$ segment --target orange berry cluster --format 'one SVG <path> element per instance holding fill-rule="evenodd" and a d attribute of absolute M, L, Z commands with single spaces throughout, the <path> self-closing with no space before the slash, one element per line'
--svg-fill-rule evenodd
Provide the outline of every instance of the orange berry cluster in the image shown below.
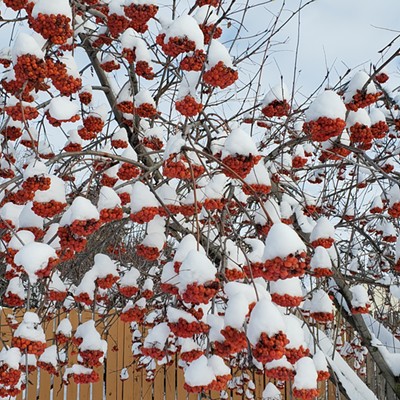
<path fill-rule="evenodd" d="M 68 337 L 61 333 L 59 333 L 55 335 L 56 341 L 58 345 L 62 345 L 69 342 L 71 339 L 72 338 Z"/>
<path fill-rule="evenodd" d="M 18 138 L 22 136 L 22 131 L 20 128 L 12 126 L 6 126 L 1 132 L 2 135 L 9 141 L 14 141 L 18 139 Z"/>
<path fill-rule="evenodd" d="M 130 194 L 125 192 L 123 193 L 119 193 L 118 195 L 121 201 L 121 204 L 124 205 L 125 205 L 131 202 Z M 102 185 L 107 186 L 104 184 L 102 179 Z M 112 186 L 114 186 L 115 182 Z"/>
<path fill-rule="evenodd" d="M 63 120 L 53 118 L 49 113 L 48 110 L 45 114 L 47 119 L 52 126 L 57 127 L 61 126 L 63 124 L 61 123 L 71 122 L 75 122 L 79 120 L 80 118 L 80 116 L 79 115 L 75 115 L 68 119 L 61 119 Z"/>
<path fill-rule="evenodd" d="M 186 338 L 191 338 L 195 336 L 193 335 L 198 335 L 203 333 L 207 333 L 209 330 L 209 326 L 202 322 L 194 321 L 189 323 L 189 322 L 182 318 L 178 318 L 178 322 L 168 323 L 168 325 L 171 330 L 177 337 Z"/>
<path fill-rule="evenodd" d="M 208 390 L 210 390 L 210 385 L 204 386 L 191 386 L 186 383 L 184 383 L 184 389 L 189 393 L 199 393 L 204 392 Z"/>
<path fill-rule="evenodd" d="M 96 283 L 100 289 L 110 289 L 119 279 L 119 277 L 111 274 L 107 274 L 107 276 L 103 278 L 98 278 L 96 279 Z"/>
<path fill-rule="evenodd" d="M 74 295 L 74 299 L 77 303 L 81 303 L 86 305 L 89 306 L 93 304 L 93 300 L 89 295 L 88 293 L 84 292 L 83 292 L 78 295 Z"/>
<path fill-rule="evenodd" d="M 162 292 L 174 295 L 177 295 L 179 291 L 177 287 L 171 284 L 166 283 L 162 283 L 160 286 L 160 288 Z"/>
<path fill-rule="evenodd" d="M 321 246 L 325 248 L 325 249 L 329 249 L 333 244 L 334 243 L 334 239 L 332 238 L 319 238 L 311 242 L 311 245 L 315 248 L 319 246 Z"/>
<path fill-rule="evenodd" d="M 374 94 L 370 93 L 368 94 L 363 92 L 359 90 L 358 89 L 356 93 L 353 97 L 351 102 L 346 104 L 346 108 L 349 110 L 356 111 L 360 108 L 364 108 L 369 106 L 375 103 L 379 98 L 382 94 L 381 92 L 378 92 Z"/>
<path fill-rule="evenodd" d="M 54 15 L 55 14 L 47 15 L 39 13 L 36 19 L 31 16 L 30 15 L 28 20 L 31 28 L 40 34 L 46 39 L 50 40 L 54 44 L 62 45 L 66 43 L 71 36 L 72 38 L 73 32 L 70 25 L 71 19 L 64 15 L 60 14 Z"/>
<path fill-rule="evenodd" d="M 163 164 L 163 174 L 165 177 L 189 180 L 199 178 L 203 174 L 205 170 L 202 165 L 191 164 L 191 169 L 189 165 L 186 158 L 184 155 L 180 156 L 176 153 L 172 153 L 169 157 Z"/>
<path fill-rule="evenodd" d="M 58 230 L 58 235 L 60 239 L 60 243 L 62 248 L 65 249 L 70 249 L 76 252 L 81 252 L 85 249 L 87 241 L 85 238 L 79 237 L 74 234 L 70 229 L 71 228 L 67 226 L 65 227 L 59 227 Z"/>
<path fill-rule="evenodd" d="M 203 80 L 206 84 L 223 89 L 233 84 L 238 78 L 238 72 L 231 68 L 226 66 L 223 61 L 219 61 L 217 64 L 203 74 Z"/>
<path fill-rule="evenodd" d="M 302 168 L 306 165 L 308 160 L 306 158 L 299 156 L 294 156 L 292 160 L 292 167 L 295 168 Z"/>
<path fill-rule="evenodd" d="M 32 209 L 35 213 L 43 218 L 51 218 L 60 213 L 65 208 L 67 204 L 66 203 L 62 203 L 54 200 L 50 200 L 49 202 L 40 203 L 35 201 L 33 202 Z"/>
<path fill-rule="evenodd" d="M 128 298 L 130 298 L 134 296 L 138 291 L 139 290 L 138 287 L 134 286 L 119 286 L 118 289 L 119 293 Z"/>
<path fill-rule="evenodd" d="M 159 138 L 155 137 L 144 137 L 141 141 L 144 146 L 150 149 L 155 151 L 159 151 L 163 148 L 164 144 Z"/>
<path fill-rule="evenodd" d="M 91 131 L 87 129 L 84 127 L 80 127 L 78 130 L 78 135 L 84 140 L 91 140 L 96 138 L 96 132 Z"/>
<path fill-rule="evenodd" d="M 205 353 L 201 350 L 190 350 L 192 351 L 184 352 L 180 353 L 180 359 L 188 363 L 190 363 L 202 356 Z"/>
<path fill-rule="evenodd" d="M 181 60 L 180 64 L 180 68 L 185 71 L 197 71 L 197 72 L 201 71 L 206 60 L 206 55 L 204 51 L 202 50 L 195 50 L 192 55 L 187 55 Z"/>
<path fill-rule="evenodd" d="M 123 216 L 123 211 L 121 207 L 116 207 L 112 209 L 104 209 L 100 211 L 100 220 L 103 224 L 107 222 L 121 220 Z"/>
<path fill-rule="evenodd" d="M 194 283 L 187 285 L 185 291 L 181 296 L 183 300 L 187 303 L 198 304 L 207 304 L 215 295 L 219 289 L 219 280 L 214 281 L 204 285 L 200 284 Z"/>
<path fill-rule="evenodd" d="M 246 334 L 234 328 L 228 326 L 222 330 L 221 329 L 221 333 L 225 338 L 225 342 L 215 342 L 214 345 L 215 354 L 216 354 L 222 357 L 227 357 L 231 355 L 239 352 L 247 348 L 247 343 Z"/>
<path fill-rule="evenodd" d="M 147 310 L 144 308 L 142 309 L 135 305 L 134 307 L 126 311 L 121 313 L 120 317 L 121 321 L 128 323 L 133 322 L 142 322 L 145 314 Z"/>
<path fill-rule="evenodd" d="M 127 148 L 128 146 L 128 142 L 124 140 L 120 140 L 119 139 L 115 140 L 111 140 L 111 146 L 117 149 Z"/>
<path fill-rule="evenodd" d="M 88 236 L 92 234 L 100 228 L 101 223 L 99 220 L 93 219 L 89 219 L 85 220 L 77 220 L 73 221 L 71 225 L 69 227 L 71 232 L 76 235 L 79 236 Z"/>
<path fill-rule="evenodd" d="M 72 143 L 72 142 L 64 146 L 63 150 L 66 152 L 81 152 L 82 150 L 82 145 L 77 143 Z"/>
<path fill-rule="evenodd" d="M 11 343 L 12 347 L 18 347 L 21 351 L 22 352 L 26 351 L 29 354 L 33 354 L 39 356 L 43 353 L 46 348 L 46 342 L 32 341 L 28 339 L 20 337 L 13 337 Z"/>
<path fill-rule="evenodd" d="M 140 5 L 136 4 L 131 4 L 128 6 L 124 6 L 124 10 L 125 14 L 130 20 L 129 26 L 139 33 L 144 33 L 148 28 L 147 24 L 150 19 L 155 17 L 158 10 L 158 6 L 154 4 L 144 4 Z"/>
<path fill-rule="evenodd" d="M 382 84 L 386 82 L 389 78 L 389 77 L 386 73 L 382 72 L 380 73 L 376 75 L 375 74 L 374 80 L 379 83 Z"/>
<path fill-rule="evenodd" d="M 40 370 L 44 370 L 47 372 L 51 375 L 58 376 L 59 374 L 59 373 L 55 367 L 50 363 L 42 362 L 43 361 L 38 361 L 37 364 L 38 367 L 42 369 Z"/>
<path fill-rule="evenodd" d="M 253 167 L 258 163 L 262 156 L 258 156 L 248 155 L 250 156 L 239 155 L 233 156 L 229 155 L 222 160 L 224 165 L 225 165 L 231 169 L 229 170 L 223 167 L 223 171 L 226 176 L 232 178 L 238 178 L 236 177 L 244 178 L 248 175 Z"/>
<path fill-rule="evenodd" d="M 369 312 L 370 304 L 366 304 L 364 307 L 358 306 L 360 307 L 352 307 L 351 309 L 351 313 L 354 314 L 368 314 Z"/>
<path fill-rule="evenodd" d="M 245 274 L 242 270 L 238 269 L 225 269 L 225 277 L 227 280 L 228 281 L 234 281 L 241 280 L 245 278 Z"/>
<path fill-rule="evenodd" d="M 330 373 L 327 371 L 317 371 L 318 375 L 317 377 L 317 381 L 325 381 L 330 378 Z"/>
<path fill-rule="evenodd" d="M 14 67 L 15 75 L 16 79 L 21 82 L 30 81 L 35 85 L 43 81 L 46 77 L 47 69 L 45 61 L 33 55 L 29 54 L 25 54 L 17 57 L 17 62 Z"/>
<path fill-rule="evenodd" d="M 209 25 L 204 24 L 200 24 L 199 26 L 204 36 L 204 42 L 205 44 L 209 44 L 212 38 L 213 39 L 218 39 L 222 34 L 222 29 L 219 27 L 215 27 L 215 24 L 207 24 Z"/>
<path fill-rule="evenodd" d="M 117 183 L 118 179 L 119 178 L 109 177 L 105 172 L 102 176 L 101 180 L 100 182 L 102 186 L 112 187 Z M 129 198 L 128 203 L 130 200 Z"/>
<path fill-rule="evenodd" d="M 293 390 L 293 394 L 296 398 L 306 400 L 311 400 L 315 398 L 316 397 L 318 397 L 319 393 L 318 389 L 300 389 L 294 388 Z"/>
<path fill-rule="evenodd" d="M 138 106 L 140 107 L 133 107 L 133 113 L 143 118 L 155 118 L 158 114 L 157 110 L 156 109 L 152 104 L 148 103 L 143 103 Z"/>
<path fill-rule="evenodd" d="M 35 274 L 36 275 L 40 278 L 45 278 L 49 276 L 54 268 L 59 262 L 58 257 L 57 259 L 49 258 L 49 260 L 47 266 L 41 269 L 36 271 Z"/>
<path fill-rule="evenodd" d="M 242 188 L 243 192 L 247 195 L 252 196 L 250 195 L 264 196 L 270 193 L 271 189 L 271 186 L 269 186 L 261 184 L 246 184 L 242 186 Z"/>
<path fill-rule="evenodd" d="M 107 21 L 107 25 L 109 30 L 110 35 L 115 38 L 116 38 L 129 27 L 129 20 L 124 16 L 116 14 L 110 14 L 108 17 Z"/>
<path fill-rule="evenodd" d="M 177 111 L 184 116 L 189 117 L 193 117 L 197 115 L 202 111 L 203 107 L 203 105 L 195 100 L 195 98 L 190 95 L 186 95 L 183 99 L 175 102 L 175 106 Z"/>
<path fill-rule="evenodd" d="M 100 133 L 102 130 L 104 126 L 104 121 L 99 117 L 91 116 L 89 115 L 88 117 L 84 118 L 83 123 L 84 126 L 87 130 L 88 131 L 92 133 Z M 78 130 L 79 135 L 85 140 L 81 135 L 79 131 Z"/>
<path fill-rule="evenodd" d="M 25 301 L 25 300 L 20 298 L 17 294 L 10 292 L 9 292 L 4 295 L 3 294 L 2 300 L 5 305 L 9 307 L 21 307 L 24 305 Z"/>
<path fill-rule="evenodd" d="M 288 294 L 281 295 L 277 293 L 273 293 L 271 294 L 272 300 L 273 302 L 280 306 L 285 307 L 296 307 L 300 305 L 303 299 L 301 296 L 292 296 Z"/>
<path fill-rule="evenodd" d="M 92 99 L 92 93 L 88 92 L 83 92 L 79 93 L 79 98 L 81 103 L 85 105 L 89 105 L 91 103 Z"/>
<path fill-rule="evenodd" d="M 120 68 L 120 64 L 114 60 L 108 60 L 110 61 L 106 61 L 100 64 L 100 66 L 104 71 L 109 73 L 115 70 L 119 70 Z"/>
<path fill-rule="evenodd" d="M 129 163 L 122 163 L 119 168 L 117 174 L 118 177 L 122 180 L 127 181 L 136 178 L 140 175 L 140 169 L 134 165 L 133 165 Z"/>
<path fill-rule="evenodd" d="M 288 381 L 293 379 L 295 374 L 294 370 L 279 366 L 280 367 L 269 368 L 265 368 L 265 375 L 270 378 L 284 381 Z"/>
<path fill-rule="evenodd" d="M 21 104 L 23 103 L 19 102 L 12 106 L 8 106 L 4 107 L 4 110 L 7 114 L 9 116 L 15 121 L 21 121 L 32 120 L 38 117 L 39 113 L 37 109 L 33 107 L 27 105 L 23 105 Z"/>
<path fill-rule="evenodd" d="M 141 347 L 141 351 L 144 356 L 147 356 L 152 358 L 153 359 L 157 360 L 161 360 L 166 356 L 167 352 L 167 351 L 162 349 L 158 349 L 154 347 L 147 348 L 145 347 Z"/>
<path fill-rule="evenodd" d="M 322 323 L 326 323 L 331 321 L 335 318 L 334 317 L 333 313 L 319 312 L 314 312 L 309 315 L 315 320 L 318 322 Z"/>
<path fill-rule="evenodd" d="M 49 290 L 47 294 L 48 295 L 48 299 L 52 301 L 63 302 L 67 296 L 68 293 L 65 291 L 59 291 Z"/>
<path fill-rule="evenodd" d="M 145 61 L 139 61 L 136 63 L 135 70 L 136 74 L 148 80 L 152 80 L 153 79 L 155 75 L 152 67 Z"/>
<path fill-rule="evenodd" d="M 181 205 L 179 209 L 179 212 L 186 217 L 189 217 L 194 215 L 201 210 L 202 206 L 202 203 L 200 202 L 196 202 L 196 206 L 195 204 L 187 205 Z"/>
<path fill-rule="evenodd" d="M 306 253 L 302 252 L 296 255 L 290 255 L 284 258 L 276 257 L 271 260 L 267 260 L 263 263 L 255 263 L 251 265 L 253 272 L 253 276 L 260 276 L 267 280 L 271 281 L 275 281 L 279 279 L 285 279 L 293 277 L 303 276 L 308 268 L 309 266 Z"/>
<path fill-rule="evenodd" d="M 396 218 L 400 217 L 400 202 L 396 202 L 389 207 L 388 212 L 391 217 Z"/>
<path fill-rule="evenodd" d="M 262 108 L 262 112 L 265 116 L 269 118 L 276 117 L 281 117 L 286 116 L 288 115 L 290 110 L 290 106 L 288 102 L 285 100 L 274 100 L 266 106 Z"/>
<path fill-rule="evenodd" d="M 164 41 L 165 37 L 165 33 L 159 34 L 156 38 L 156 43 L 161 46 L 162 50 L 167 56 L 176 57 L 180 54 L 185 53 L 191 52 L 196 50 L 196 45 L 194 41 L 188 39 L 188 37 L 186 36 L 182 38 L 180 37 L 171 37 L 166 44 Z"/>
<path fill-rule="evenodd" d="M 14 177 L 15 176 L 15 172 L 10 168 L 0 168 L 0 177 L 6 179 L 10 179 Z"/>
<path fill-rule="evenodd" d="M 104 356 L 104 352 L 100 350 L 86 350 L 84 351 L 79 351 L 79 356 L 80 356 L 82 360 L 81 364 L 85 365 L 87 367 L 97 367 L 102 365 L 102 361 L 100 359 Z"/>
<path fill-rule="evenodd" d="M 89 374 L 78 374 L 74 373 L 73 376 L 74 383 L 77 384 L 94 383 L 98 382 L 100 378 L 98 373 L 96 371 L 92 370 L 93 371 Z"/>
<path fill-rule="evenodd" d="M 21 376 L 21 371 L 18 369 L 9 368 L 8 364 L 3 364 L 0 368 L 0 384 L 4 386 L 16 386 Z"/>
<path fill-rule="evenodd" d="M 28 2 L 28 0 L 4 0 L 5 5 L 15 11 L 19 11 L 25 8 Z"/>
<path fill-rule="evenodd" d="M 203 203 L 204 208 L 208 210 L 208 211 L 221 210 L 222 210 L 225 204 L 225 203 L 224 199 L 205 199 Z"/>
<path fill-rule="evenodd" d="M 323 142 L 341 134 L 346 125 L 345 121 L 339 118 L 334 119 L 326 117 L 321 117 L 314 121 L 305 122 L 303 125 L 303 130 L 306 134 L 310 134 L 312 141 Z"/>
<path fill-rule="evenodd" d="M 314 277 L 320 278 L 325 277 L 329 277 L 333 275 L 333 271 L 331 269 L 327 268 L 315 268 L 313 271 Z"/>
<path fill-rule="evenodd" d="M 44 191 L 49 189 L 51 184 L 51 180 L 49 177 L 34 175 L 36 176 L 29 177 L 22 182 L 22 186 L 25 190 L 34 192 L 38 190 L 40 190 Z"/>
<path fill-rule="evenodd" d="M 285 355 L 287 359 L 291 364 L 295 364 L 300 358 L 308 356 L 310 352 L 308 348 L 304 348 L 301 344 L 299 348 L 285 348 Z"/>
<path fill-rule="evenodd" d="M 218 7 L 220 3 L 220 0 L 196 0 L 196 4 L 199 8 L 200 7 L 207 5 L 215 7 Z"/>
<path fill-rule="evenodd" d="M 289 342 L 289 341 L 284 333 L 280 331 L 280 332 L 271 337 L 269 337 L 264 331 L 260 336 L 260 338 L 257 344 L 253 349 L 253 357 L 264 364 L 271 361 L 281 359 L 284 355 L 285 351 L 285 347 Z"/>
<path fill-rule="evenodd" d="M 143 224 L 147 222 L 149 222 L 157 215 L 159 215 L 160 211 L 158 207 L 143 207 L 140 211 L 133 213 L 130 215 L 130 219 L 134 222 L 141 224 Z"/>
<path fill-rule="evenodd" d="M 380 121 L 376 123 L 372 125 L 371 125 L 370 129 L 372 134 L 375 139 L 381 139 L 385 137 L 387 132 L 389 131 L 389 128 L 386 122 L 384 121 Z"/>
<path fill-rule="evenodd" d="M 126 101 L 128 100 L 117 103 L 117 108 L 122 112 L 128 114 L 133 114 L 134 112 L 134 106 L 132 101 Z"/>
<path fill-rule="evenodd" d="M 227 386 L 232 377 L 232 375 L 228 374 L 226 375 L 222 375 L 216 376 L 216 378 L 214 381 L 213 380 L 209 386 L 209 390 L 218 391 L 220 391 L 224 390 Z"/>
<path fill-rule="evenodd" d="M 148 261 L 153 261 L 157 260 L 160 256 L 160 252 L 157 247 L 152 247 L 146 246 L 142 244 L 138 244 L 136 247 L 136 253 L 139 257 L 143 258 Z"/>
<path fill-rule="evenodd" d="M 354 125 L 350 127 L 350 139 L 352 143 L 370 144 L 373 140 L 373 136 L 371 130 L 368 126 L 359 123 L 355 123 Z"/>

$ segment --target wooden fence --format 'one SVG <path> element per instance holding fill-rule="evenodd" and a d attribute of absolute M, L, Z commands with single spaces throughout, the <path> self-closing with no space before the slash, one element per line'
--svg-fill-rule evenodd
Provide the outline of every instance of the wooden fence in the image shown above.
<path fill-rule="evenodd" d="M 198 395 L 188 393 L 183 389 L 184 379 L 182 369 L 178 368 L 176 360 L 172 365 L 157 368 L 153 383 L 146 381 L 146 371 L 140 370 L 135 372 L 133 365 L 131 334 L 129 325 L 118 320 L 109 326 L 108 334 L 106 325 L 100 322 L 97 330 L 101 333 L 104 328 L 103 337 L 108 341 L 108 351 L 104 366 L 94 369 L 100 374 L 100 381 L 95 384 L 88 384 L 76 385 L 73 381 L 68 385 L 63 385 L 61 376 L 52 376 L 39 368 L 29 375 L 27 389 L 16 398 L 20 400 L 109 400 L 198 400 Z M 7 323 L 7 316 L 12 310 L 2 309 L 0 317 L 0 332 L 3 343 L 9 345 L 11 337 L 11 330 Z M 268 381 L 263 375 L 254 374 L 251 378 L 255 385 L 254 399 L 261 400 L 263 391 Z M 53 343 L 54 333 L 59 320 L 66 317 L 65 313 L 58 316 L 44 325 L 48 346 Z M 328 383 L 320 386 L 321 395 L 319 399 L 332 400 L 337 398 L 335 388 L 332 384 Z M 92 318 L 92 314 L 86 311 L 78 316 L 78 312 L 74 311 L 68 315 L 74 329 L 78 326 L 79 318 L 84 322 Z M 245 395 L 236 393 L 227 389 L 230 400 L 246 399 Z M 289 385 L 282 390 L 282 399 L 291 399 Z M 130 377 L 125 380 L 119 379 L 122 368 L 127 368 Z M 69 352 L 69 366 L 76 360 L 76 355 Z M 210 392 L 210 399 L 220 399 L 218 392 Z M 21 318 L 17 313 L 17 320 Z"/>

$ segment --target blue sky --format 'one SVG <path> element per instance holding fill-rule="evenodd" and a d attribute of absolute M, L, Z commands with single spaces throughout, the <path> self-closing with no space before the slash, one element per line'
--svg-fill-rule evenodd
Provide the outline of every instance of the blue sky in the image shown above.
<path fill-rule="evenodd" d="M 332 71 L 331 85 L 336 82 L 337 77 L 345 72 L 347 68 L 368 69 L 371 62 L 375 64 L 380 61 L 381 55 L 377 52 L 385 47 L 394 37 L 400 33 L 399 17 L 400 13 L 400 0 L 318 0 L 304 9 L 301 14 L 300 40 L 298 66 L 299 74 L 297 89 L 307 94 L 317 87 L 325 75 L 327 65 Z M 274 53 L 269 60 L 265 74 L 268 78 L 264 83 L 273 85 L 279 78 L 281 72 L 289 83 L 293 75 L 294 57 L 297 38 L 297 19 L 293 19 L 280 36 L 282 40 L 287 39 L 286 44 L 276 47 Z M 267 5 L 265 12 L 252 12 L 249 18 L 257 29 L 262 27 L 269 15 L 281 5 L 283 1 L 274 1 Z M 394 80 L 400 81 L 399 61 L 395 61 L 389 66 L 389 70 L 393 75 Z M 284 15 L 289 15 L 301 2 L 297 0 L 286 1 L 288 10 Z M 400 46 L 400 40 L 396 40 L 389 54 L 396 48 Z"/>

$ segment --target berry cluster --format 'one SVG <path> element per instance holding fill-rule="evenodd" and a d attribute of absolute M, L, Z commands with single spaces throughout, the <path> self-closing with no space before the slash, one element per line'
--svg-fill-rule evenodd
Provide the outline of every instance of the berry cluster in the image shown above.
<path fill-rule="evenodd" d="M 63 211 L 67 204 L 53 200 L 48 201 L 50 202 L 45 202 L 41 203 L 36 201 L 34 201 L 32 207 L 32 211 L 43 218 L 51 218 Z"/>
<path fill-rule="evenodd" d="M 358 89 L 356 93 L 353 97 L 351 102 L 346 104 L 346 108 L 349 110 L 356 111 L 360 108 L 364 108 L 369 106 L 375 103 L 379 98 L 382 94 L 381 92 L 373 93 L 375 94 L 370 93 L 368 94 L 363 92 L 359 90 Z"/>
<path fill-rule="evenodd" d="M 189 180 L 193 179 L 197 179 L 203 174 L 205 170 L 203 166 L 194 164 L 189 165 L 187 158 L 183 155 L 179 155 L 174 153 L 169 156 L 169 158 L 163 162 L 163 174 L 165 177 Z"/>
<path fill-rule="evenodd" d="M 81 363 L 87 367 L 97 367 L 102 365 L 102 360 L 101 360 L 105 353 L 101 350 L 86 350 L 84 351 L 79 351 L 79 355 L 82 360 Z"/>
<path fill-rule="evenodd" d="M 141 141 L 144 146 L 150 149 L 155 151 L 159 151 L 163 148 L 164 144 L 159 138 L 155 137 L 144 137 Z"/>
<path fill-rule="evenodd" d="M 138 244 L 136 247 L 136 253 L 139 257 L 143 258 L 148 261 L 153 261 L 157 260 L 160 256 L 160 252 L 158 248 L 156 247 L 152 247 L 146 246 L 142 244 Z"/>
<path fill-rule="evenodd" d="M 304 299 L 300 296 L 292 296 L 288 294 L 281 295 L 277 293 L 273 293 L 271 294 L 272 300 L 273 302 L 280 306 L 285 307 L 296 307 L 300 305 L 303 300 Z"/>
<path fill-rule="evenodd" d="M 238 72 L 231 68 L 226 66 L 223 61 L 219 61 L 217 64 L 203 74 L 203 81 L 211 86 L 216 87 L 223 89 L 233 84 L 238 78 Z"/>
<path fill-rule="evenodd" d="M 39 356 L 43 353 L 46 348 L 46 343 L 44 342 L 34 341 L 21 337 L 13 337 L 11 343 L 12 347 L 18 347 L 21 351 L 22 352 L 26 351 L 29 354 L 31 354 Z"/>
<path fill-rule="evenodd" d="M 209 44 L 211 40 L 212 39 L 216 39 L 220 38 L 222 34 L 222 30 L 220 27 L 216 27 L 215 24 L 207 24 L 209 25 L 204 24 L 200 24 L 199 26 L 204 36 L 204 42 L 205 44 Z"/>
<path fill-rule="evenodd" d="M 201 71 L 206 60 L 206 55 L 203 50 L 196 50 L 191 54 L 187 55 L 181 60 L 180 65 L 180 69 L 186 71 L 197 71 L 197 72 Z"/>
<path fill-rule="evenodd" d="M 118 289 L 119 293 L 128 298 L 130 298 L 134 296 L 139 290 L 138 287 L 134 286 L 119 286 Z"/>
<path fill-rule="evenodd" d="M 295 374 L 293 369 L 290 369 L 282 366 L 279 366 L 271 368 L 266 367 L 265 370 L 265 375 L 269 378 L 276 379 L 284 381 L 288 381 L 293 379 Z"/>
<path fill-rule="evenodd" d="M 301 344 L 299 348 L 285 348 L 285 355 L 287 359 L 291 364 L 295 364 L 300 358 L 308 356 L 310 352 L 308 348 L 304 348 Z"/>
<path fill-rule="evenodd" d="M 209 332 L 209 326 L 202 322 L 195 321 L 189 322 L 182 318 L 178 318 L 178 322 L 168 323 L 168 325 L 171 330 L 177 337 L 186 338 L 191 338 L 198 334 L 205 333 Z"/>
<path fill-rule="evenodd" d="M 293 390 L 293 394 L 296 398 L 304 400 L 312 400 L 318 397 L 319 393 L 318 389 L 300 389 L 294 388 Z"/>
<path fill-rule="evenodd" d="M 305 122 L 303 125 L 303 130 L 306 134 L 310 134 L 313 141 L 323 142 L 341 134 L 346 125 L 345 121 L 339 118 L 334 119 L 326 117 L 321 117 L 314 121 Z"/>
<path fill-rule="evenodd" d="M 314 312 L 309 315 L 316 321 L 322 323 L 327 323 L 331 321 L 333 321 L 334 317 L 333 313 L 321 312 Z"/>
<path fill-rule="evenodd" d="M 275 100 L 263 107 L 261 111 L 265 116 L 269 118 L 276 117 L 281 117 L 289 115 L 290 107 L 289 103 L 285 100 Z"/>
<path fill-rule="evenodd" d="M 175 106 L 177 111 L 184 116 L 189 117 L 193 117 L 197 115 L 201 112 L 203 108 L 202 104 L 197 102 L 195 98 L 190 95 L 186 95 L 183 99 L 180 100 L 175 102 Z"/>
<path fill-rule="evenodd" d="M 55 14 L 47 15 L 39 13 L 37 18 L 29 17 L 29 23 L 32 29 L 39 33 L 46 39 L 50 40 L 53 44 L 57 44 L 61 45 L 66 43 L 73 35 L 73 32 L 71 28 L 71 19 L 64 15 L 60 14 L 54 15 Z"/>
<path fill-rule="evenodd" d="M 161 46 L 162 50 L 167 56 L 176 57 L 180 54 L 185 53 L 191 52 L 196 50 L 196 46 L 195 42 L 191 40 L 186 36 L 182 38 L 180 37 L 170 37 L 167 43 L 164 42 L 166 34 L 164 33 L 160 34 L 156 37 L 156 43 Z"/>
<path fill-rule="evenodd" d="M 121 180 L 127 181 L 136 178 L 140 175 L 140 169 L 134 165 L 127 163 L 123 162 L 120 166 L 118 170 L 117 175 Z"/>
<path fill-rule="evenodd" d="M 198 304 L 207 304 L 215 295 L 219 289 L 219 280 L 214 281 L 203 285 L 201 284 L 193 283 L 188 285 L 182 295 L 182 299 L 187 303 Z"/>
<path fill-rule="evenodd" d="M 257 344 L 253 349 L 253 357 L 264 364 L 271 361 L 281 359 L 284 355 L 285 351 L 285 347 L 289 342 L 286 336 L 283 332 L 280 332 L 271 337 L 269 337 L 264 331 L 260 336 L 260 338 Z"/>
<path fill-rule="evenodd" d="M 151 221 L 155 216 L 160 214 L 160 208 L 158 207 L 143 207 L 140 211 L 130 214 L 130 219 L 134 222 L 138 223 L 139 224 L 143 224 Z"/>
<path fill-rule="evenodd" d="M 125 14 L 130 20 L 129 26 L 139 33 L 144 33 L 148 28 L 147 24 L 150 19 L 154 18 L 158 10 L 158 6 L 154 4 L 135 4 L 133 3 L 128 6 L 124 6 L 124 10 Z"/>
<path fill-rule="evenodd" d="M 234 179 L 239 177 L 244 179 L 248 175 L 253 167 L 258 163 L 262 156 L 255 156 L 250 154 L 249 156 L 239 155 L 233 156 L 229 155 L 222 160 L 224 165 L 230 169 L 228 169 L 223 167 L 223 171 L 226 176 Z"/>
<path fill-rule="evenodd" d="M 120 317 L 121 321 L 128 323 L 133 322 L 142 322 L 145 314 L 147 310 L 145 308 L 141 308 L 136 305 L 134 307 L 127 310 L 121 313 Z"/>

